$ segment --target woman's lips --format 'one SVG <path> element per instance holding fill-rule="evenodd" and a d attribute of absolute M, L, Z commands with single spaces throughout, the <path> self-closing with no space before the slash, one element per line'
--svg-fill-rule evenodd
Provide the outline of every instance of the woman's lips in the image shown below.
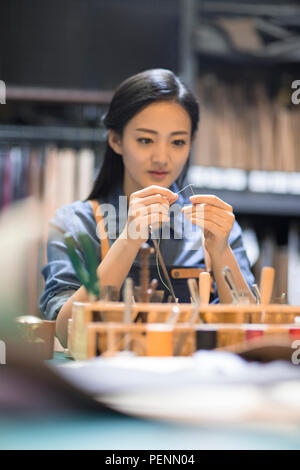
<path fill-rule="evenodd" d="M 165 176 L 170 172 L 164 171 L 151 171 L 147 172 L 155 179 L 157 180 L 161 180 L 165 178 Z"/>

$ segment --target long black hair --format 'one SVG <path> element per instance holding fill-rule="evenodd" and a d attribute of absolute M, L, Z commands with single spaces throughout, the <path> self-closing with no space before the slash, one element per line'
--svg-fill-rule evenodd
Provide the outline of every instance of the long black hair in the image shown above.
<path fill-rule="evenodd" d="M 189 114 L 191 121 L 191 136 L 193 137 L 198 127 L 199 115 L 199 107 L 194 95 L 186 86 L 172 71 L 165 69 L 150 69 L 130 77 L 121 83 L 117 89 L 113 97 L 108 110 L 102 121 L 107 129 L 112 129 L 121 135 L 126 124 L 140 111 L 153 102 L 166 101 L 173 101 L 181 105 Z M 103 196 L 107 196 L 114 184 L 123 182 L 124 168 L 122 157 L 116 154 L 106 140 L 106 145 L 103 164 L 98 175 L 95 180 L 93 188 L 91 192 L 86 200 L 99 198 Z M 190 156 L 177 180 L 179 187 L 185 178 L 189 163 Z"/>

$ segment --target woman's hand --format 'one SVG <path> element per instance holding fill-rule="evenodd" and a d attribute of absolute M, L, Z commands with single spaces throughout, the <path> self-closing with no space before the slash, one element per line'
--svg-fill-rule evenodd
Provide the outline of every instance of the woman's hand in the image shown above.
<path fill-rule="evenodd" d="M 144 243 L 143 242 L 149 239 L 149 228 L 150 224 L 154 228 L 158 227 L 163 222 L 169 222 L 169 210 L 170 204 L 174 203 L 179 196 L 166 188 L 159 186 L 153 185 L 131 194 L 129 201 L 128 219 L 124 230 L 121 236 Z"/>
<path fill-rule="evenodd" d="M 222 255 L 228 247 L 228 239 L 235 220 L 232 207 L 214 195 L 194 195 L 189 198 L 193 205 L 185 206 L 182 210 L 186 218 L 203 229 L 205 241 L 205 248 L 211 256 Z"/>

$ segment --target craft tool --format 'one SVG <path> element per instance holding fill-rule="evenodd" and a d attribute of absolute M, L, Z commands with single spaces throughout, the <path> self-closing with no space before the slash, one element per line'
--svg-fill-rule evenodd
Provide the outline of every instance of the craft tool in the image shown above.
<path fill-rule="evenodd" d="M 146 243 L 145 243 L 141 246 L 140 251 L 140 264 L 141 262 L 140 269 L 140 297 L 139 301 L 142 302 L 148 302 L 149 300 L 149 292 L 148 294 L 149 286 L 149 264 L 150 246 Z"/>
<path fill-rule="evenodd" d="M 263 267 L 261 277 L 260 284 L 261 300 L 261 304 L 265 305 L 269 304 L 271 299 L 273 288 L 274 283 L 275 271 L 273 267 Z M 261 315 L 261 322 L 265 322 L 265 312 L 263 311 Z"/>
<path fill-rule="evenodd" d="M 150 284 L 150 288 L 148 289 L 149 299 L 151 303 L 152 296 L 154 295 L 154 294 L 157 288 L 158 284 L 158 280 L 156 279 L 152 279 L 151 283 Z"/>
<path fill-rule="evenodd" d="M 232 295 L 233 303 L 238 304 L 239 302 L 239 296 L 238 291 L 235 284 L 232 273 L 229 267 L 228 268 L 227 266 L 223 268 L 222 274 L 227 286 L 230 291 L 231 295 Z"/>
<path fill-rule="evenodd" d="M 176 323 L 178 317 L 180 313 L 180 309 L 179 309 L 178 305 L 174 305 L 172 308 L 170 317 L 169 318 L 167 321 L 167 323 L 172 324 Z"/>
<path fill-rule="evenodd" d="M 204 305 L 209 305 L 211 286 L 211 278 L 210 273 L 206 272 L 203 272 L 199 274 L 199 293 L 201 300 L 201 304 Z M 209 323 L 211 320 L 211 315 L 203 313 L 199 313 L 203 321 L 203 323 Z"/>
<path fill-rule="evenodd" d="M 281 304 L 285 304 L 286 302 L 286 297 L 287 297 L 285 292 L 283 292 L 280 297 L 279 302 Z"/>
<path fill-rule="evenodd" d="M 163 271 L 167 284 L 167 287 L 165 284 L 162 280 L 160 276 L 160 278 L 162 282 L 168 289 L 175 303 L 177 303 L 179 299 L 177 299 L 171 282 L 165 263 L 161 254 L 161 253 L 158 242 L 153 238 L 152 240 L 155 248 L 156 254 Z M 157 262 L 158 271 L 159 275 L 160 275 L 160 274 L 158 264 Z"/>
<path fill-rule="evenodd" d="M 189 184 L 187 185 L 176 193 L 177 194 L 179 194 L 189 187 L 190 187 L 192 194 L 193 195 L 195 195 L 193 189 L 194 184 L 193 186 L 193 184 Z"/>
<path fill-rule="evenodd" d="M 173 329 L 171 325 L 163 324 L 147 324 L 146 341 L 146 356 L 173 356 Z"/>
<path fill-rule="evenodd" d="M 201 303 L 204 304 L 209 304 L 210 295 L 211 283 L 211 277 L 209 272 L 201 272 L 199 276 L 199 294 L 201 299 Z"/>
<path fill-rule="evenodd" d="M 193 302 L 194 306 L 194 310 L 188 323 L 188 325 L 193 325 L 197 320 L 199 318 L 201 323 L 203 323 L 203 321 L 199 314 L 199 308 L 201 301 L 199 293 L 197 284 L 195 279 L 188 279 L 188 285 Z M 188 332 L 183 332 L 179 337 L 179 339 L 174 349 L 174 354 L 175 356 L 180 355 L 181 352 L 185 342 L 186 341 L 189 334 Z"/>
<path fill-rule="evenodd" d="M 140 285 L 138 291 L 138 302 L 149 303 L 150 298 L 149 287 L 149 265 L 150 247 L 147 243 L 143 243 L 140 249 Z M 135 323 L 140 321 L 144 323 L 147 322 L 147 312 L 139 311 L 135 319 Z"/>
<path fill-rule="evenodd" d="M 200 297 L 198 287 L 195 279 L 191 278 L 187 280 L 188 287 L 189 289 L 190 295 L 194 304 L 196 303 L 200 304 Z"/>
<path fill-rule="evenodd" d="M 273 267 L 263 267 L 261 277 L 260 285 L 261 299 L 261 303 L 264 304 L 269 304 L 270 302 L 273 288 L 275 273 L 275 271 Z"/>
<path fill-rule="evenodd" d="M 185 332 L 181 333 L 177 342 L 177 343 L 174 348 L 174 356 L 178 356 L 181 355 L 182 351 L 182 350 L 187 339 L 189 335 L 189 333 L 188 332 Z M 190 321 L 189 324 L 191 323 Z"/>
<path fill-rule="evenodd" d="M 188 279 L 188 284 L 189 290 L 195 306 L 195 309 L 190 321 L 193 324 L 197 319 L 199 316 L 200 323 L 205 323 L 205 322 L 201 315 L 199 311 L 199 307 L 201 303 L 201 298 L 199 294 L 199 290 L 195 279 Z"/>
<path fill-rule="evenodd" d="M 172 296 L 172 291 L 173 289 L 164 261 L 159 247 L 160 243 L 160 235 L 158 238 L 158 243 L 156 240 L 154 236 L 153 235 L 153 229 L 151 225 L 149 225 L 149 238 L 151 238 L 154 245 L 154 247 L 156 255 L 155 262 L 156 260 L 156 267 L 159 278 L 164 287 L 168 290 Z M 167 285 L 162 278 L 159 266 L 159 262 L 160 262 L 167 282 Z M 174 297 L 176 298 L 175 295 L 174 293 Z M 168 301 L 169 303 L 169 299 L 168 297 Z"/>
<path fill-rule="evenodd" d="M 124 309 L 123 322 L 126 324 L 130 324 L 132 320 L 132 308 L 133 288 L 133 283 L 132 279 L 128 277 L 125 281 L 123 293 L 124 303 Z"/>
<path fill-rule="evenodd" d="M 252 287 L 256 300 L 256 303 L 259 304 L 261 303 L 261 295 L 257 284 L 253 284 Z"/>

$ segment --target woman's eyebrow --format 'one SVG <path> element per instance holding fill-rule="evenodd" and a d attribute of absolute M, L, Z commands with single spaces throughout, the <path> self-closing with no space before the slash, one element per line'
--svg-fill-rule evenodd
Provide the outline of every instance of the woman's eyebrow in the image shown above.
<path fill-rule="evenodd" d="M 136 131 L 141 131 L 150 133 L 154 134 L 158 134 L 158 132 L 150 129 L 142 128 L 137 128 Z M 190 134 L 186 131 L 174 131 L 176 132 L 172 132 L 170 135 L 186 134 L 186 135 Z"/>

